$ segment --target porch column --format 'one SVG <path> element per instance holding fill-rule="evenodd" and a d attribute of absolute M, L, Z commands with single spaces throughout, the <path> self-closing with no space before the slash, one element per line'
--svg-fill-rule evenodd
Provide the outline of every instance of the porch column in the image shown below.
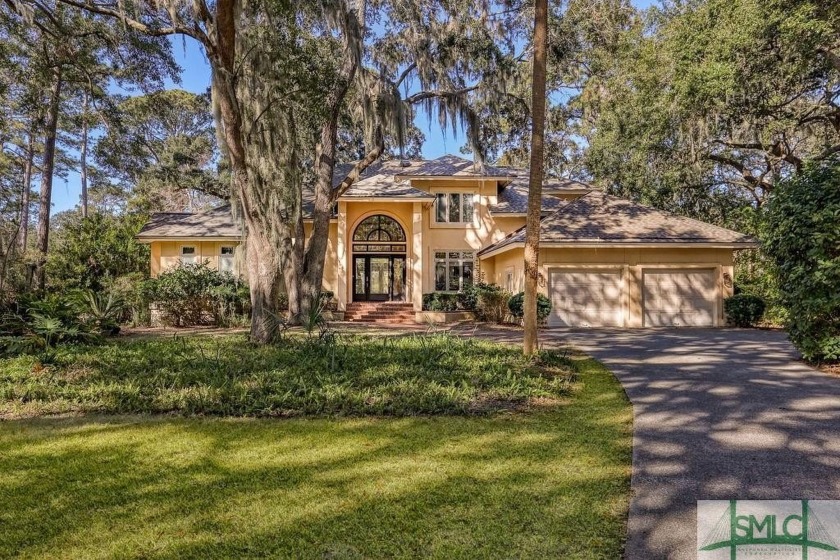
<path fill-rule="evenodd" d="M 347 247 L 346 243 L 347 225 L 347 203 L 339 200 L 338 204 L 336 254 L 337 261 L 336 266 L 336 294 L 338 310 L 344 311 L 348 302 L 347 293 Z"/>
<path fill-rule="evenodd" d="M 411 287 L 411 300 L 414 306 L 415 311 L 422 311 L 423 284 L 423 275 L 422 271 L 424 250 L 423 247 L 423 238 L 422 203 L 414 201 L 413 206 L 412 235 Z"/>

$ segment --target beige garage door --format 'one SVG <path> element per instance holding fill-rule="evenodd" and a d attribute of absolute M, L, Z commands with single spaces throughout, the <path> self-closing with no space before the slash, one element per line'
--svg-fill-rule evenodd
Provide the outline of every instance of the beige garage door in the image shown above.
<path fill-rule="evenodd" d="M 644 326 L 713 326 L 715 322 L 716 283 L 714 270 L 644 270 L 643 304 Z"/>
<path fill-rule="evenodd" d="M 549 291 L 552 303 L 552 312 L 548 322 L 552 326 L 596 327 L 601 326 L 619 326 L 623 324 L 621 302 L 621 271 L 577 270 L 554 270 L 549 273 Z"/>

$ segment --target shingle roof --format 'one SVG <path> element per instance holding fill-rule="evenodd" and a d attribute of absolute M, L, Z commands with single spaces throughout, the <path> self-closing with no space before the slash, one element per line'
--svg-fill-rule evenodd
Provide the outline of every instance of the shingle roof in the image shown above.
<path fill-rule="evenodd" d="M 395 176 L 398 172 L 419 168 L 423 162 L 411 162 L 387 161 L 385 162 L 377 162 L 366 169 L 361 178 L 357 181 L 343 194 L 341 198 L 412 198 L 433 199 L 434 195 L 412 187 L 409 180 Z M 346 176 L 344 172 L 339 180 Z"/>
<path fill-rule="evenodd" d="M 754 245 L 756 241 L 752 237 L 730 230 L 689 218 L 658 210 L 624 199 L 607 195 L 598 191 L 593 191 L 578 199 L 562 203 L 556 211 L 541 220 L 540 243 L 590 242 L 601 243 L 710 243 Z M 482 250 L 479 254 L 485 254 L 510 245 L 525 242 L 525 229 L 521 228 L 509 236 Z"/>
<path fill-rule="evenodd" d="M 482 169 L 472 161 L 450 154 L 432 160 L 421 162 L 417 167 L 401 171 L 396 175 L 411 177 L 503 177 L 514 176 L 511 172 L 504 169 L 486 165 Z"/>
<path fill-rule="evenodd" d="M 203 212 L 195 213 L 178 213 L 170 212 L 153 214 L 137 235 L 138 239 L 166 237 L 180 238 L 203 237 L 238 238 L 242 235 L 239 226 L 233 219 L 229 204 Z"/>
<path fill-rule="evenodd" d="M 518 177 L 503 187 L 498 194 L 498 203 L 488 206 L 492 214 L 524 214 L 527 210 L 527 203 L 529 188 L 527 174 L 523 177 Z M 550 194 L 563 192 L 584 194 L 595 188 L 592 186 L 572 180 L 548 179 L 543 183 L 542 212 L 552 211 L 560 207 L 564 201 Z"/>

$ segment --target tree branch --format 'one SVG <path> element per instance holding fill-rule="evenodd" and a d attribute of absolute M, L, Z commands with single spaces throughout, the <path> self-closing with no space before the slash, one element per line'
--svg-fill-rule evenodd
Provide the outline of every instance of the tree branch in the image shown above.
<path fill-rule="evenodd" d="M 410 72 L 417 68 L 417 64 L 416 61 L 411 63 L 408 67 L 406 67 L 400 75 L 395 83 L 394 87 L 397 88 L 401 85 L 408 76 Z"/>
<path fill-rule="evenodd" d="M 384 138 L 381 125 L 378 125 L 375 130 L 374 137 L 374 145 L 364 158 L 358 161 L 342 181 L 332 192 L 331 200 L 333 203 L 349 189 L 358 179 L 362 172 L 366 169 L 378 159 L 384 150 Z"/>
<path fill-rule="evenodd" d="M 127 26 L 135 30 L 151 36 L 165 36 L 177 34 L 181 34 L 189 36 L 200 42 L 206 46 L 212 46 L 207 43 L 207 36 L 194 29 L 181 25 L 176 25 L 174 21 L 171 26 L 159 27 L 153 27 L 127 16 L 122 10 L 105 7 L 94 3 L 89 0 L 57 0 L 63 3 L 86 11 L 115 18 Z"/>
<path fill-rule="evenodd" d="M 408 97 L 405 101 L 410 104 L 413 104 L 431 98 L 453 98 L 462 96 L 478 89 L 479 85 L 468 87 L 453 91 L 433 90 L 422 91 Z"/>

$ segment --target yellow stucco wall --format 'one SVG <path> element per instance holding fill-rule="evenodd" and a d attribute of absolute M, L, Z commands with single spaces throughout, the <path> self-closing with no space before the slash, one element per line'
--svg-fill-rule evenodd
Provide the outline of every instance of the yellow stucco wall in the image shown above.
<path fill-rule="evenodd" d="M 154 241 L 150 242 L 151 250 L 151 276 L 155 277 L 164 271 L 176 266 L 180 260 L 182 246 L 191 246 L 196 248 L 196 260 L 200 262 L 206 262 L 211 269 L 218 269 L 220 251 L 222 246 L 239 246 L 237 241 L 204 241 L 168 240 L 166 241 Z"/>

